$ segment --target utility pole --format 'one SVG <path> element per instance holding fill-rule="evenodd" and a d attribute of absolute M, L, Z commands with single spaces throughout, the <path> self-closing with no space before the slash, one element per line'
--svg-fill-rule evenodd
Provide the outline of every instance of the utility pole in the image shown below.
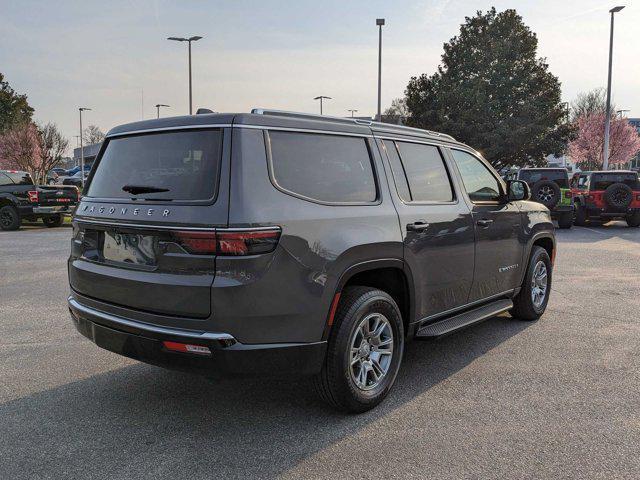
<path fill-rule="evenodd" d="M 377 113 L 376 120 L 381 122 L 381 72 L 382 50 L 382 26 L 385 25 L 385 18 L 380 18 L 376 20 L 376 24 L 379 28 L 379 40 L 378 63 L 378 85 L 377 108 Z"/>
<path fill-rule="evenodd" d="M 191 56 L 191 43 L 195 41 L 199 40 L 203 38 L 202 36 L 193 36 L 188 38 L 182 37 L 169 37 L 166 39 L 170 40 L 184 42 L 188 42 L 188 67 L 189 89 L 189 114 L 192 115 L 192 79 Z"/>
<path fill-rule="evenodd" d="M 157 117 L 159 120 L 160 116 L 160 107 L 170 107 L 169 105 L 163 104 L 156 104 L 155 106 L 157 110 Z"/>
<path fill-rule="evenodd" d="M 314 100 L 319 100 L 320 102 L 320 115 L 324 114 L 323 113 L 323 99 L 333 99 L 330 97 L 321 95 L 321 96 L 314 97 Z"/>
<path fill-rule="evenodd" d="M 609 51 L 608 74 L 607 94 L 606 101 L 606 115 L 604 139 L 603 160 L 603 170 L 608 170 L 609 162 L 609 151 L 611 111 L 611 92 L 612 70 L 613 39 L 614 27 L 614 14 L 622 10 L 625 6 L 616 6 L 610 10 L 611 15 L 610 26 L 610 40 Z"/>
<path fill-rule="evenodd" d="M 84 190 L 85 179 L 84 178 L 84 160 L 83 141 L 83 137 L 82 114 L 83 111 L 90 111 L 90 108 L 83 107 L 79 107 L 79 114 L 80 134 L 80 138 L 81 160 L 81 181 L 82 189 Z"/>
<path fill-rule="evenodd" d="M 356 109 L 348 109 L 347 111 L 351 113 L 351 118 L 355 117 L 354 116 L 354 112 L 355 113 L 359 111 Z"/>

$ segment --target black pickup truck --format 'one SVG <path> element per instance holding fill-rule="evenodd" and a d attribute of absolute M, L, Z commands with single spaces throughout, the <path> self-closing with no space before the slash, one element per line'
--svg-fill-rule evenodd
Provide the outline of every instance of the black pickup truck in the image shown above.
<path fill-rule="evenodd" d="M 74 186 L 36 186 L 28 172 L 13 170 L 0 170 L 0 230 L 16 230 L 20 228 L 22 220 L 35 221 L 40 218 L 47 227 L 61 226 L 64 220 L 64 215 L 72 213 L 79 200 L 79 190 Z"/>

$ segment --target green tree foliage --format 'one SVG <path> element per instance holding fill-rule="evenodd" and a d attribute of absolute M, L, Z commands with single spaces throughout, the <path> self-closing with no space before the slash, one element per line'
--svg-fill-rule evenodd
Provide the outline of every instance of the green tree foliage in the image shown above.
<path fill-rule="evenodd" d="M 572 128 L 568 125 L 566 105 L 561 102 L 560 82 L 549 70 L 544 58 L 537 58 L 537 37 L 524 23 L 515 10 L 510 9 L 499 13 L 493 8 L 484 14 L 480 11 L 473 17 L 467 17 L 458 35 L 445 44 L 442 64 L 434 74 L 411 78 L 405 93 L 410 116 L 408 120 L 409 125 L 448 133 L 479 150 L 498 169 L 508 166 L 542 165 L 547 154 L 561 154 L 565 149 Z"/>
<path fill-rule="evenodd" d="M 4 79 L 4 75 L 0 72 L 0 134 L 19 124 L 30 122 L 33 114 L 33 108 L 29 106 L 26 95 L 17 94 Z"/>

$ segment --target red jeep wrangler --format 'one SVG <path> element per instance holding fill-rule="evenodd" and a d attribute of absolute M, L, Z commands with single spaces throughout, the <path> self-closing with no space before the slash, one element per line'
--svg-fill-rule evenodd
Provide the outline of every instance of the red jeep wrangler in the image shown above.
<path fill-rule="evenodd" d="M 575 225 L 585 225 L 591 220 L 607 221 L 618 218 L 625 219 L 629 227 L 640 227 L 640 181 L 637 172 L 617 170 L 603 171 L 581 172 L 573 175 L 571 186 L 575 204 Z"/>

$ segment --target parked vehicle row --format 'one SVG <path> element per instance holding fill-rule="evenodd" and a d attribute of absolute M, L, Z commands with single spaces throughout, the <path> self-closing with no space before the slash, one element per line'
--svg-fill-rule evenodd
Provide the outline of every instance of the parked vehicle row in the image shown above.
<path fill-rule="evenodd" d="M 81 169 L 79 165 L 68 170 L 61 168 L 57 167 L 50 170 L 47 175 L 46 181 L 47 185 L 60 184 L 75 184 L 73 183 L 63 183 L 69 178 L 79 178 L 80 174 L 79 173 Z M 85 179 L 89 173 L 91 168 L 91 164 L 84 164 Z"/>
<path fill-rule="evenodd" d="M 511 172 L 504 177 L 508 179 L 519 179 L 528 182 L 532 192 L 532 200 L 539 202 L 549 208 L 553 218 L 557 219 L 559 228 L 570 228 L 574 224 L 583 226 L 595 221 L 604 222 L 616 219 L 625 220 L 629 227 L 640 227 L 640 181 L 637 172 L 617 170 L 601 171 L 587 171 L 574 174 L 570 181 L 566 168 L 523 168 L 516 172 Z"/>
<path fill-rule="evenodd" d="M 15 230 L 19 229 L 23 220 L 35 221 L 41 218 L 46 227 L 61 226 L 64 220 L 64 216 L 72 213 L 79 200 L 79 189 L 74 186 L 36 186 L 28 172 L 13 170 L 0 170 L 0 230 Z"/>
<path fill-rule="evenodd" d="M 447 135 L 399 126 L 311 115 L 258 110 L 250 114 L 205 114 L 145 121 L 113 128 L 107 135 L 73 219 L 73 236 L 68 268 L 71 291 L 67 302 L 77 330 L 102 348 L 155 365 L 210 375 L 312 376 L 321 397 L 338 409 L 360 413 L 380 403 L 392 388 L 401 365 L 406 340 L 438 338 L 505 311 L 522 320 L 537 320 L 544 312 L 549 298 L 556 245 L 549 209 L 530 200 L 527 183 L 517 180 L 505 181 L 476 151 Z"/>

